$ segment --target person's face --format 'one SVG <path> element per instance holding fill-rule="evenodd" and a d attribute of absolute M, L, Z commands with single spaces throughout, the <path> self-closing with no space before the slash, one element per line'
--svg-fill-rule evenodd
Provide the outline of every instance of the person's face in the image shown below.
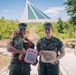
<path fill-rule="evenodd" d="M 44 28 L 44 31 L 45 35 L 52 35 L 52 29 L 50 28 Z"/>
<path fill-rule="evenodd" d="M 20 32 L 23 37 L 26 33 L 26 29 L 20 29 Z"/>

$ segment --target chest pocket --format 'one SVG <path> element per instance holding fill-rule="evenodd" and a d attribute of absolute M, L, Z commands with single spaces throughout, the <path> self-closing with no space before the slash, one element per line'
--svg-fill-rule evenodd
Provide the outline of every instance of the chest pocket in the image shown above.
<path fill-rule="evenodd" d="M 55 43 L 52 43 L 48 44 L 46 48 L 49 50 L 56 50 L 56 48 L 57 48 Z"/>
<path fill-rule="evenodd" d="M 43 41 L 40 46 L 40 50 L 45 50 L 46 49 L 46 45 Z"/>
<path fill-rule="evenodd" d="M 41 51 L 42 49 L 45 50 L 52 50 L 55 51 L 53 50 L 57 51 L 57 42 L 56 44 L 53 40 L 53 42 L 51 41 L 48 43 L 42 41 L 40 47 Z"/>

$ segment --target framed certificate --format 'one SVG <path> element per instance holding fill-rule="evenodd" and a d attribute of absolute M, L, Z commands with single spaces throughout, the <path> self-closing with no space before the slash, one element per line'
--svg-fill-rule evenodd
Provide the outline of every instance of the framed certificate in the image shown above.
<path fill-rule="evenodd" d="M 41 57 L 41 61 L 45 63 L 54 63 L 56 61 L 56 57 L 57 55 L 55 51 L 43 51 Z"/>
<path fill-rule="evenodd" d="M 35 63 L 37 58 L 38 52 L 37 50 L 30 48 L 29 49 L 28 48 L 25 56 L 24 61 L 28 63 L 33 64 Z"/>

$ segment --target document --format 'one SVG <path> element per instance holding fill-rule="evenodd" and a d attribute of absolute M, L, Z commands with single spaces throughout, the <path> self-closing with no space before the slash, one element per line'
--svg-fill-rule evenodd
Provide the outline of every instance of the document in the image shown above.
<path fill-rule="evenodd" d="M 41 57 L 41 61 L 47 63 L 54 63 L 56 61 L 56 57 L 57 55 L 55 51 L 43 51 Z"/>

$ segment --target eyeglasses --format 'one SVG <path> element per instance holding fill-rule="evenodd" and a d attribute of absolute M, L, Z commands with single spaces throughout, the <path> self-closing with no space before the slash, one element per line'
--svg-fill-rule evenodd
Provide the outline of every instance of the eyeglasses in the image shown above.
<path fill-rule="evenodd" d="M 50 31 L 52 29 L 48 28 L 45 28 L 45 31 L 48 31 L 46 30 Z"/>

